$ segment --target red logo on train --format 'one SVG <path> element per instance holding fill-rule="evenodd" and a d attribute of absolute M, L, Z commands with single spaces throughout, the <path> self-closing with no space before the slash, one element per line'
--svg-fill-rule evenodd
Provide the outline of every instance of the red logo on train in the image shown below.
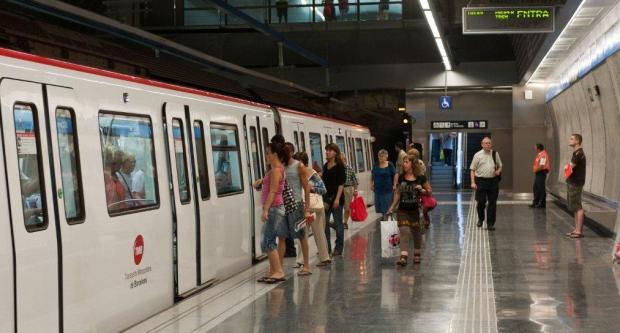
<path fill-rule="evenodd" d="M 143 237 L 142 235 L 138 235 L 135 240 L 133 248 L 134 262 L 137 265 L 139 265 L 142 259 L 144 250 L 144 242 Z"/>

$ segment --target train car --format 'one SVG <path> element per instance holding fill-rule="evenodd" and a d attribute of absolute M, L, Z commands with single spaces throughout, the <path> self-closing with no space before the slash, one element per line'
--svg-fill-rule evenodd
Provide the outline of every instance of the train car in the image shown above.
<path fill-rule="evenodd" d="M 260 195 L 252 189 L 251 182 L 266 174 L 265 147 L 278 128 L 292 141 L 301 132 L 298 147 L 311 149 L 313 163 L 323 164 L 325 142 L 337 142 L 351 158 L 360 179 L 360 190 L 368 192 L 371 156 L 369 131 L 365 127 L 287 110 L 278 110 L 268 105 L 41 57 L 0 48 L 0 199 L 0 298 L 0 332 L 115 332 L 129 327 L 170 306 L 176 301 L 246 269 L 265 255 L 260 252 Z"/>

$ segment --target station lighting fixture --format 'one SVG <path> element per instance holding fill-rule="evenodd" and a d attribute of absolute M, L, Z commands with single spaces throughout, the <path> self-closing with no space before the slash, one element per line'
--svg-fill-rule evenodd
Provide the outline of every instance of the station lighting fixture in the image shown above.
<path fill-rule="evenodd" d="M 452 66 L 443 41 L 436 21 L 434 16 L 434 12 L 430 5 L 429 0 L 419 0 L 420 5 L 422 9 L 426 20 L 437 45 L 438 50 L 442 58 L 443 63 L 446 71 L 452 71 Z"/>

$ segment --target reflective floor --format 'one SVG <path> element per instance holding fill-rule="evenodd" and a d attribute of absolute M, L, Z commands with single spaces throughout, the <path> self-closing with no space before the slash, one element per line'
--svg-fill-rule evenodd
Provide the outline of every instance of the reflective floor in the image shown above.
<path fill-rule="evenodd" d="M 587 229 L 583 239 L 573 240 L 563 235 L 571 229 L 572 217 L 550 202 L 545 210 L 527 208 L 528 198 L 501 194 L 498 206 L 498 217 L 495 232 L 475 227 L 476 216 L 470 193 L 438 193 L 439 206 L 432 213 L 432 226 L 425 236 L 424 252 L 421 264 L 397 269 L 393 260 L 381 259 L 380 231 L 379 224 L 370 222 L 349 230 L 344 255 L 336 258 L 330 268 L 313 270 L 314 274 L 308 277 L 288 276 L 287 281 L 275 286 L 256 285 L 252 278 L 263 273 L 264 265 L 253 269 L 244 283 L 230 282 L 226 296 L 216 303 L 204 300 L 183 302 L 161 316 L 152 318 L 149 323 L 136 327 L 133 331 L 180 332 L 492 332 L 618 332 L 617 315 L 620 311 L 620 269 L 610 262 L 612 240 L 600 237 Z M 213 308 L 212 315 L 200 315 L 209 307 Z M 247 292 L 238 295 L 236 288 L 246 288 Z M 191 321 L 179 324 L 189 313 Z M 289 259 L 287 268 L 293 264 Z"/>

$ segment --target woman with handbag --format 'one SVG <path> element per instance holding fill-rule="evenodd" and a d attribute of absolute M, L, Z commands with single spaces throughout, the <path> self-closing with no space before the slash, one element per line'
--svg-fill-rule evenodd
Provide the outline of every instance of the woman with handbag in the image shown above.
<path fill-rule="evenodd" d="M 426 176 L 426 167 L 424 163 L 421 159 L 419 150 L 416 149 L 416 148 L 412 148 L 407 151 L 407 154 L 417 160 L 418 166 L 419 164 L 420 175 L 422 175 Z M 430 219 L 429 212 L 432 208 L 430 209 L 426 207 L 423 207 L 423 213 L 424 223 L 425 229 L 429 229 L 430 223 Z"/>
<path fill-rule="evenodd" d="M 299 160 L 304 165 L 306 174 L 310 185 L 310 201 L 309 205 L 310 213 L 315 215 L 315 219 L 310 225 L 317 248 L 318 252 L 319 262 L 316 266 L 319 267 L 326 266 L 332 263 L 329 256 L 325 234 L 325 214 L 324 205 L 322 197 L 327 191 L 323 182 L 320 176 L 313 168 L 308 166 L 309 158 L 306 152 L 299 152 L 295 154 L 295 159 Z"/>
<path fill-rule="evenodd" d="M 272 284 L 285 280 L 282 264 L 278 252 L 278 246 L 276 239 L 281 243 L 285 242 L 286 228 L 286 222 L 284 200 L 282 195 L 286 179 L 286 175 L 283 164 L 286 157 L 284 150 L 284 145 L 277 143 L 270 143 L 267 150 L 266 159 L 272 169 L 263 178 L 258 180 L 253 184 L 254 188 L 261 191 L 261 202 L 263 206 L 261 218 L 264 224 L 262 234 L 261 248 L 263 252 L 267 253 L 270 267 L 268 275 L 259 279 L 258 282 L 262 282 Z"/>
<path fill-rule="evenodd" d="M 403 169 L 403 173 L 398 177 L 398 181 L 393 201 L 387 213 L 392 214 L 394 210 L 398 207 L 397 219 L 400 232 L 400 240 L 401 254 L 397 265 L 402 266 L 406 266 L 408 257 L 409 239 L 413 236 L 414 246 L 414 255 L 413 262 L 417 264 L 421 262 L 422 237 L 423 223 L 420 219 L 420 195 L 430 195 L 432 191 L 431 187 L 426 177 L 420 174 L 420 168 L 417 159 L 408 156 L 404 158 Z"/>

